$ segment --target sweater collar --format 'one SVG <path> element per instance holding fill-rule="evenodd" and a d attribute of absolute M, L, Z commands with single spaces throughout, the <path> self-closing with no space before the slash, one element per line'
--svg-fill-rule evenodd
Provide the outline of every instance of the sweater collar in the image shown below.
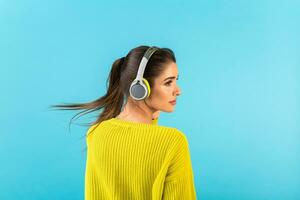
<path fill-rule="evenodd" d="M 112 117 L 114 118 L 112 118 L 107 121 L 109 121 L 115 124 L 130 126 L 135 127 L 156 127 L 157 125 L 157 121 L 158 121 L 157 119 L 153 120 L 152 119 L 152 124 L 145 123 L 132 121 L 125 120 L 118 118 Z"/>

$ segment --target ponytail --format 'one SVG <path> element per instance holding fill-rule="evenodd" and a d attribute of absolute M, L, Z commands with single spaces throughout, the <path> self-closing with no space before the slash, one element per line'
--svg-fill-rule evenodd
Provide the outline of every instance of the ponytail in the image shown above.
<path fill-rule="evenodd" d="M 107 93 L 103 96 L 93 101 L 85 103 L 77 103 L 67 104 L 51 105 L 50 108 L 57 108 L 61 110 L 83 110 L 72 117 L 69 123 L 69 127 L 75 117 L 79 115 L 77 118 L 81 116 L 97 110 L 103 109 L 103 112 L 99 116 L 96 121 L 95 121 L 86 125 L 90 126 L 94 125 L 100 122 L 114 117 L 118 115 L 121 111 L 123 105 L 124 97 L 120 85 L 121 87 L 120 81 L 122 68 L 123 62 L 124 64 L 125 56 L 114 61 L 109 76 L 107 80 L 108 86 Z"/>
<path fill-rule="evenodd" d="M 124 95 L 122 91 L 120 82 L 122 69 L 122 66 L 124 62 L 125 57 L 121 57 L 123 58 L 118 59 L 113 63 L 112 68 L 109 75 L 109 80 L 106 81 L 110 83 L 109 84 L 105 98 L 105 105 L 104 110 L 101 114 L 100 117 L 101 121 L 109 119 L 114 117 L 118 115 L 121 111 L 123 105 L 124 99 Z"/>

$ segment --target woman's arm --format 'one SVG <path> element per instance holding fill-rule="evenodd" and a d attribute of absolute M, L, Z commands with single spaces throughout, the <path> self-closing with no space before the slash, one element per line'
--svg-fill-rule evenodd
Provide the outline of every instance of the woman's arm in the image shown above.
<path fill-rule="evenodd" d="M 188 141 L 184 133 L 180 132 L 179 136 L 180 136 L 176 143 L 175 148 L 173 152 L 173 157 L 171 161 L 165 178 L 163 195 L 162 200 L 173 200 L 177 199 L 192 200 L 197 200 L 197 196 L 194 181 L 194 176 L 190 154 Z"/>

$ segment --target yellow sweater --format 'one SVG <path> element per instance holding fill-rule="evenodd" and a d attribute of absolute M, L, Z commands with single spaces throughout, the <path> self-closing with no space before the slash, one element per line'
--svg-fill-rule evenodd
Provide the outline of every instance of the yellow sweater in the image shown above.
<path fill-rule="evenodd" d="M 189 149 L 188 141 L 184 133 L 175 128 L 157 125 L 157 120 L 153 120 L 152 124 L 141 123 L 114 118 L 112 118 L 90 127 L 87 132 L 87 156 L 85 174 L 85 200 L 158 200 L 162 199 L 169 200 L 196 200 L 196 195 L 192 165 Z"/>

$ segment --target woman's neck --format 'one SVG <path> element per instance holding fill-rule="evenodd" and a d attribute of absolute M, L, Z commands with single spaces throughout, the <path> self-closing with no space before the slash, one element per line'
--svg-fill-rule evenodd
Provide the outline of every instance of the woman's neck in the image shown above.
<path fill-rule="evenodd" d="M 155 111 L 150 108 L 144 101 L 140 101 L 133 103 L 132 101 L 128 101 L 124 107 L 124 108 L 116 118 L 118 118 L 124 120 L 138 122 L 143 123 L 152 124 L 152 118 L 153 114 Z"/>

